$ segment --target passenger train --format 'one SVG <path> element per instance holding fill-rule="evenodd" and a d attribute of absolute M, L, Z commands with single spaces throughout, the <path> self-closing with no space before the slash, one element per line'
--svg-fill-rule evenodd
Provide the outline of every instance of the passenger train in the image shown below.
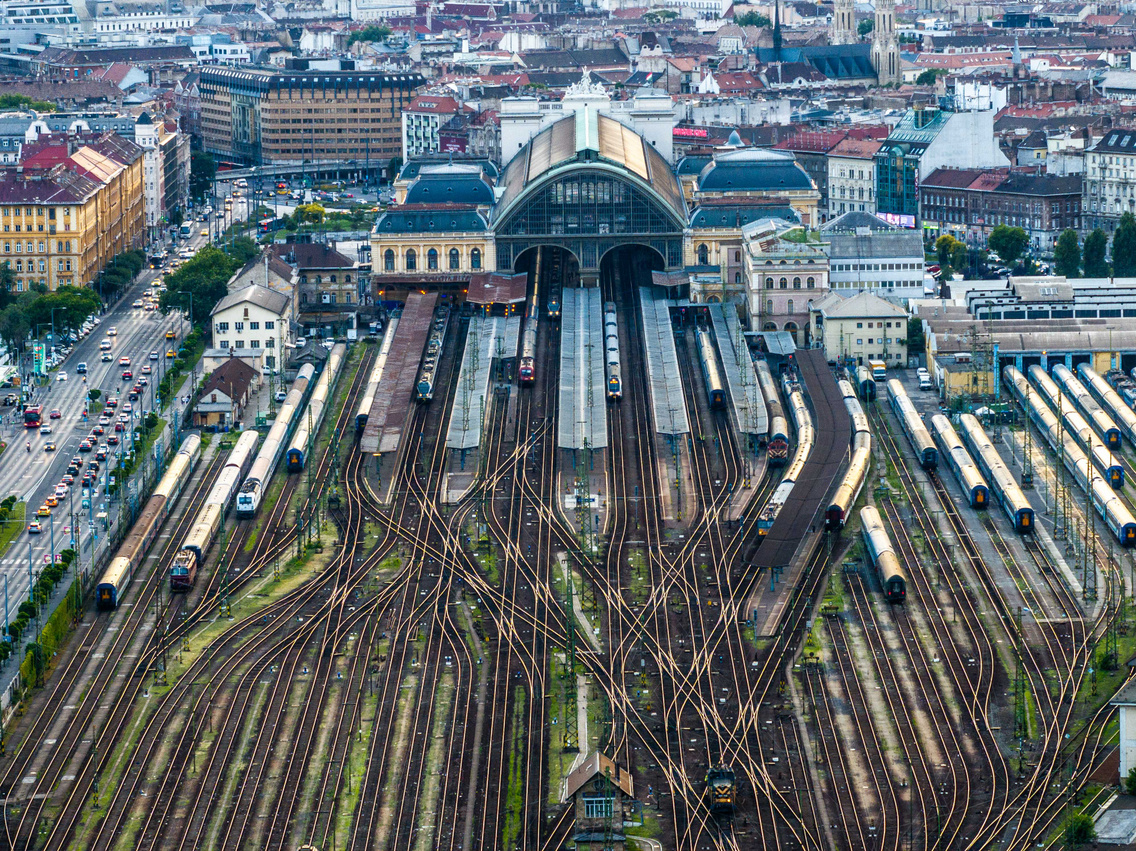
<path fill-rule="evenodd" d="M 934 414 L 931 419 L 931 432 L 941 452 L 966 494 L 968 503 L 974 509 L 984 509 L 988 507 L 990 497 L 988 485 L 982 475 L 981 471 L 968 451 L 948 418 L 941 414 Z"/>
<path fill-rule="evenodd" d="M 843 528 L 867 477 L 870 464 L 872 444 L 868 418 L 863 409 L 851 382 L 846 380 L 837 381 L 852 423 L 852 455 L 847 469 L 826 512 L 826 526 L 829 531 L 838 531 Z"/>
<path fill-rule="evenodd" d="M 1077 374 L 1086 385 L 1090 392 L 1113 418 L 1115 423 L 1122 428 L 1129 442 L 1136 446 L 1136 412 L 1124 402 L 1112 387 L 1086 363 L 1081 363 L 1077 369 Z"/>
<path fill-rule="evenodd" d="M 200 457 L 200 436 L 191 433 L 185 438 L 157 486 L 145 504 L 138 519 L 127 534 L 122 544 L 101 577 L 96 589 L 96 607 L 101 610 L 112 610 L 118 606 L 135 573 L 188 481 Z"/>
<path fill-rule="evenodd" d="M 1122 430 L 1090 393 L 1084 383 L 1064 364 L 1055 364 L 1052 369 L 1053 377 L 1069 397 L 1073 399 L 1077 406 L 1109 449 L 1114 452 L 1122 447 Z"/>
<path fill-rule="evenodd" d="M 268 484 L 285 449 L 288 436 L 295 426 L 315 370 L 313 364 L 306 364 L 299 371 L 293 384 L 279 410 L 276 418 L 263 443 L 237 496 L 236 511 L 239 516 L 250 517 L 255 515 Z"/>
<path fill-rule="evenodd" d="M 427 403 L 432 400 L 436 382 L 435 377 L 438 362 L 441 355 L 445 339 L 450 313 L 450 308 L 448 304 L 440 304 L 435 310 L 431 329 L 428 338 L 425 355 L 419 374 L 416 389 L 417 400 L 421 403 Z"/>
<path fill-rule="evenodd" d="M 1074 439 L 1062 429 L 1056 417 L 1039 394 L 1027 394 L 1027 380 L 1014 366 L 1006 366 L 1002 372 L 1005 380 L 1054 450 L 1061 452 L 1066 467 L 1083 490 L 1090 495 L 1091 501 L 1121 545 L 1127 547 L 1136 546 L 1136 520 L 1124 502 L 1109 486 Z"/>
<path fill-rule="evenodd" d="M 769 501 L 762 509 L 758 516 L 758 536 L 766 536 L 789 497 L 811 453 L 815 440 L 815 431 L 811 415 L 807 407 L 802 390 L 798 382 L 786 376 L 783 380 L 785 394 L 797 431 L 797 447 L 792 460 Z"/>
<path fill-rule="evenodd" d="M 346 344 L 339 343 L 333 347 L 313 390 L 306 410 L 302 413 L 286 453 L 287 471 L 292 474 L 304 470 L 309 444 L 315 439 L 332 396 L 346 357 Z"/>
<path fill-rule="evenodd" d="M 1122 489 L 1124 481 L 1124 469 L 1120 461 L 1099 438 L 1087 421 L 1075 408 L 1071 400 L 1059 389 L 1054 381 L 1047 375 L 1042 367 L 1033 364 L 1028 371 L 1028 376 L 1041 393 L 1050 406 L 1050 412 L 1060 411 L 1061 424 L 1064 429 L 1091 458 L 1098 470 L 1103 473 L 1111 486 L 1115 489 Z M 1054 425 L 1058 418 L 1054 415 Z"/>
<path fill-rule="evenodd" d="M 964 442 L 971 452 L 971 456 L 977 464 L 993 494 L 1013 524 L 1016 531 L 1021 534 L 1033 532 L 1035 514 L 1014 476 L 994 447 L 978 419 L 973 414 L 962 414 L 959 419 L 959 429 Z"/>
<path fill-rule="evenodd" d="M 185 592 L 193 587 L 199 568 L 203 565 L 209 550 L 216 538 L 224 516 L 232 502 L 242 481 L 252 464 L 259 435 L 256 431 L 250 429 L 242 433 L 213 486 L 206 497 L 170 568 L 170 592 Z"/>
<path fill-rule="evenodd" d="M 920 464 L 925 470 L 933 470 L 937 469 L 938 453 L 934 443 L 920 415 L 915 408 L 899 379 L 889 379 L 886 385 L 893 410 L 914 449 Z"/>
<path fill-rule="evenodd" d="M 780 399 L 777 386 L 767 361 L 759 359 L 754 362 L 761 392 L 767 404 L 769 419 L 769 431 L 767 453 L 767 461 L 770 466 L 782 466 L 788 462 L 789 440 L 788 423 Z"/>
<path fill-rule="evenodd" d="M 863 365 L 856 368 L 856 378 L 858 391 L 861 399 L 865 401 L 873 401 L 876 397 L 876 382 L 869 367 Z"/>
<path fill-rule="evenodd" d="M 615 303 L 608 301 L 604 306 L 605 369 L 607 386 L 607 398 L 611 401 L 619 401 L 622 397 L 622 383 L 619 341 L 616 308 Z"/>
<path fill-rule="evenodd" d="M 872 564 L 878 571 L 885 598 L 890 602 L 904 602 L 906 595 L 906 573 L 893 547 L 877 508 L 870 505 L 862 508 L 860 514 L 863 537 L 867 554 Z"/>
<path fill-rule="evenodd" d="M 357 435 L 362 433 L 368 420 L 370 411 L 373 406 L 389 355 L 398 321 L 398 317 L 392 317 L 388 323 L 386 332 L 373 368 L 361 403 L 358 409 L 355 419 L 355 424 Z"/>
<path fill-rule="evenodd" d="M 526 305 L 522 338 L 521 354 L 518 366 L 518 377 L 521 385 L 529 387 L 535 380 L 535 358 L 537 345 L 539 298 L 543 248 L 537 248 L 533 273 L 533 289 Z M 559 301 L 557 307 L 557 316 L 559 316 Z"/>
<path fill-rule="evenodd" d="M 717 358 L 709 332 L 699 329 L 696 333 L 697 339 L 698 351 L 711 410 L 726 407 L 726 392 L 718 365 Z"/>

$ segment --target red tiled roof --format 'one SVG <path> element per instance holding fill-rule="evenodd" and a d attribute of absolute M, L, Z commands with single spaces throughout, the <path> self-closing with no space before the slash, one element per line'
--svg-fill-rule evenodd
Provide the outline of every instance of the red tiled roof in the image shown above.
<path fill-rule="evenodd" d="M 833 131 L 810 131 L 798 133 L 783 141 L 774 145 L 774 148 L 783 150 L 818 153 L 826 153 L 835 147 L 847 136 L 846 132 L 841 130 Z"/>

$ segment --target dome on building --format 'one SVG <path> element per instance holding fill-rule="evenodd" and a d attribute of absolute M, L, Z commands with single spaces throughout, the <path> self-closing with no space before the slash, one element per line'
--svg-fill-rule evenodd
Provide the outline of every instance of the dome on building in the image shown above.
<path fill-rule="evenodd" d="M 744 144 L 736 128 L 734 129 L 728 138 L 727 145 L 732 147 L 739 148 L 744 147 Z"/>
<path fill-rule="evenodd" d="M 495 200 L 494 189 L 483 179 L 481 170 L 478 166 L 462 164 L 463 165 L 443 165 L 422 167 L 418 176 L 410 186 L 404 200 L 405 204 L 453 203 L 459 204 L 492 205 Z"/>
<path fill-rule="evenodd" d="M 744 149 L 718 154 L 713 161 L 702 169 L 698 179 L 698 189 L 702 192 L 745 192 L 758 191 L 771 192 L 814 189 L 811 179 L 790 153 L 754 148 Z"/>

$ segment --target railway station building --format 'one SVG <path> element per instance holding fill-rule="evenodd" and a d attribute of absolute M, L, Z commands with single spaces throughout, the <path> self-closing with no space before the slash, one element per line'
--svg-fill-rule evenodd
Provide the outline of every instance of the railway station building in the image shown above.
<path fill-rule="evenodd" d="M 605 265 L 628 251 L 654 272 L 686 273 L 691 283 L 684 294 L 695 300 L 749 303 L 744 228 L 769 219 L 789 227 L 815 228 L 820 195 L 811 179 L 790 153 L 741 148 L 739 143 L 700 152 L 697 158 L 673 167 L 655 137 L 653 122 L 642 127 L 642 104 L 618 110 L 592 89 L 565 97 L 562 107 L 538 122 L 500 172 L 482 160 L 439 161 L 438 156 L 405 166 L 395 195 L 403 200 L 380 215 L 371 234 L 374 299 L 399 301 L 415 290 L 465 295 L 471 276 L 480 272 L 527 273 L 538 248 L 560 249 L 566 283 L 596 284 Z M 807 324 L 809 295 L 773 295 L 774 315 L 765 315 L 770 298 L 752 299 L 763 324 L 800 332 Z M 802 283 L 811 276 L 818 288 L 827 287 L 827 268 L 801 275 Z M 654 119 L 662 108 L 653 99 L 649 111 Z M 799 251 L 814 261 L 812 249 Z"/>

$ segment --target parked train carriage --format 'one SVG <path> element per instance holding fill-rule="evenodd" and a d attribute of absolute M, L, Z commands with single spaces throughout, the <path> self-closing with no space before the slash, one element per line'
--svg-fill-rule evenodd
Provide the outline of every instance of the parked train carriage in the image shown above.
<path fill-rule="evenodd" d="M 904 602 L 906 595 L 906 573 L 893 547 L 878 510 L 873 506 L 864 506 L 860 512 L 863 537 L 866 551 L 872 564 L 878 571 L 885 598 L 891 602 Z"/>
<path fill-rule="evenodd" d="M 873 401 L 876 397 L 876 383 L 871 371 L 867 366 L 859 366 L 856 371 L 856 378 L 858 391 L 861 399 L 865 401 Z"/>
<path fill-rule="evenodd" d="M 851 382 L 841 379 L 838 383 L 844 398 L 844 403 L 852 422 L 852 453 L 848 467 L 826 511 L 826 528 L 830 531 L 837 531 L 844 527 L 849 513 L 859 494 L 867 477 L 871 458 L 871 440 L 868 419 L 861 406 Z"/>
<path fill-rule="evenodd" d="M 697 333 L 698 350 L 711 409 L 719 409 L 726 406 L 726 393 L 718 366 L 716 355 L 709 333 L 700 329 Z"/>
<path fill-rule="evenodd" d="M 283 454 L 289 432 L 295 427 L 298 414 L 303 404 L 304 397 L 314 373 L 314 365 L 306 364 L 299 372 L 256 456 L 238 494 L 236 509 L 239 515 L 245 517 L 254 516 L 259 507 L 264 492 Z"/>
<path fill-rule="evenodd" d="M 388 322 L 385 335 L 375 362 L 368 380 L 367 387 L 355 418 L 355 424 L 357 435 L 361 434 L 365 427 L 385 369 L 398 321 L 398 317 L 394 317 Z"/>
<path fill-rule="evenodd" d="M 1132 444 L 1136 446 L 1136 413 L 1129 407 L 1112 387 L 1086 363 L 1081 363 L 1077 369 L 1077 375 L 1086 385 L 1090 392 L 1110 415 L 1118 426 L 1123 429 L 1125 435 Z"/>
<path fill-rule="evenodd" d="M 1122 546 L 1129 547 L 1136 545 L 1136 521 L 1123 501 L 1115 493 L 1073 437 L 1056 423 L 1056 416 L 1038 394 L 1026 395 L 1026 379 L 1014 366 L 1006 366 L 1003 372 L 1004 377 L 1023 405 L 1030 410 L 1031 417 L 1047 439 L 1054 451 L 1058 451 L 1059 446 L 1066 468 L 1070 471 L 1081 488 L 1090 495 L 1091 500 L 1113 534 Z"/>
<path fill-rule="evenodd" d="M 205 506 L 190 530 L 174 560 L 170 570 L 170 589 L 173 593 L 188 592 L 195 583 L 199 567 L 204 563 L 204 559 L 218 532 L 224 512 L 221 505 L 214 503 Z"/>
<path fill-rule="evenodd" d="M 419 403 L 426 403 L 432 401 L 435 385 L 436 368 L 443 349 L 448 325 L 450 311 L 448 305 L 444 304 L 435 309 L 434 321 L 428 337 L 425 354 L 416 386 L 416 398 Z M 326 375 L 327 368 L 323 371 Z"/>
<path fill-rule="evenodd" d="M 1116 451 L 1122 447 L 1122 430 L 1092 395 L 1082 381 L 1076 377 L 1072 371 L 1063 364 L 1055 364 L 1052 369 L 1053 377 L 1077 406 L 1110 451 Z"/>
<path fill-rule="evenodd" d="M 310 398 L 307 411 L 300 414 L 300 419 L 292 439 L 288 444 L 286 455 L 287 473 L 299 472 L 304 469 L 309 440 L 313 440 L 320 427 L 327 408 L 331 401 L 340 372 L 346 358 L 346 346 L 338 343 L 332 350 Z"/>
<path fill-rule="evenodd" d="M 925 470 L 933 470 L 937 468 L 938 454 L 937 449 L 921 417 L 898 379 L 890 379 L 886 383 L 893 410 L 915 451 L 920 464 Z"/>
<path fill-rule="evenodd" d="M 1013 524 L 1016 532 L 1024 534 L 1033 531 L 1035 518 L 1033 510 L 1012 473 L 994 447 L 978 419 L 971 414 L 961 414 L 959 423 L 962 436 L 997 500 Z"/>
<path fill-rule="evenodd" d="M 789 443 L 789 433 L 788 424 L 774 378 L 767 362 L 763 359 L 754 360 L 754 366 L 762 395 L 766 402 L 769 418 L 769 428 L 767 450 L 768 463 L 772 467 L 784 465 L 788 461 Z"/>
<path fill-rule="evenodd" d="M 968 504 L 975 509 L 987 509 L 989 502 L 989 488 L 980 470 L 947 417 L 941 414 L 935 414 L 931 420 L 931 431 L 940 450 L 967 496 Z"/>
<path fill-rule="evenodd" d="M 604 310 L 605 350 L 605 365 L 607 385 L 607 396 L 610 401 L 619 401 L 622 397 L 622 391 L 620 351 L 615 302 L 606 302 Z"/>
<path fill-rule="evenodd" d="M 521 356 L 518 363 L 518 376 L 521 386 L 531 386 L 535 379 L 535 358 L 537 342 L 537 320 L 533 317 L 529 317 L 524 320 L 525 324 L 522 340 Z"/>
<path fill-rule="evenodd" d="M 131 528 L 115 556 L 104 572 L 96 589 L 96 604 L 99 609 L 106 610 L 116 608 L 148 550 L 160 531 L 172 507 L 183 490 L 200 458 L 200 437 L 195 433 L 185 438 L 153 493 L 146 502 L 138 519 Z"/>
<path fill-rule="evenodd" d="M 792 382 L 786 380 L 786 394 L 797 430 L 797 447 L 792 460 L 786 469 L 781 481 L 769 501 L 758 515 L 758 536 L 766 536 L 788 498 L 808 459 L 815 441 L 815 434 L 812 419 L 799 386 Z"/>
<path fill-rule="evenodd" d="M 1073 438 L 1083 451 L 1089 454 L 1098 470 L 1103 474 L 1114 489 L 1122 489 L 1124 482 L 1124 468 L 1090 424 L 1073 406 L 1073 401 L 1060 390 L 1055 382 L 1038 366 L 1034 365 L 1029 368 L 1029 377 L 1042 393 L 1052 407 L 1061 411 L 1061 424 L 1067 434 Z"/>

